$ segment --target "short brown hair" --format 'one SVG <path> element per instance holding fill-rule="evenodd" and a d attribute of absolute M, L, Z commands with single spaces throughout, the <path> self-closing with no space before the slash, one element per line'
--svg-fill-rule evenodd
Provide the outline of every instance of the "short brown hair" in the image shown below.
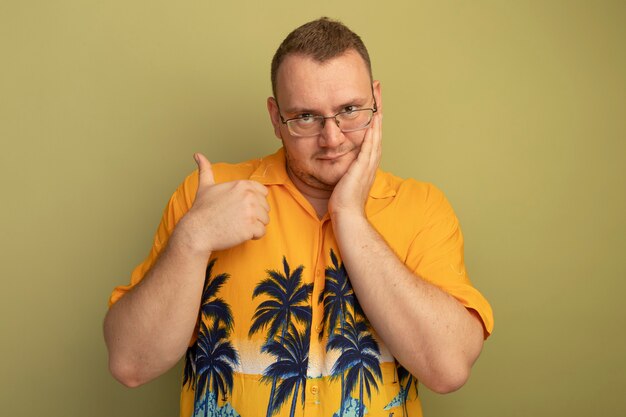
<path fill-rule="evenodd" d="M 292 31 L 283 41 L 274 55 L 271 66 L 271 80 L 274 97 L 276 97 L 277 74 L 280 65 L 289 54 L 301 54 L 311 57 L 319 62 L 324 62 L 338 56 L 351 49 L 356 51 L 363 58 L 372 79 L 371 61 L 367 50 L 361 38 L 342 23 L 324 16 L 316 20 L 306 23 Z"/>

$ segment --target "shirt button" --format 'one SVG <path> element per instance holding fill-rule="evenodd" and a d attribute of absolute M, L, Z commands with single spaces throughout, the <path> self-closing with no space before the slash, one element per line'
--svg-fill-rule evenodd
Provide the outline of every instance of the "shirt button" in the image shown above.
<path fill-rule="evenodd" d="M 315 385 L 311 387 L 311 390 L 310 390 L 313 395 L 317 395 L 319 391 L 319 390 L 318 386 L 315 386 Z"/>
<path fill-rule="evenodd" d="M 323 322 L 319 324 L 318 324 L 315 329 L 317 333 L 322 333 L 324 329 L 324 327 Z"/>

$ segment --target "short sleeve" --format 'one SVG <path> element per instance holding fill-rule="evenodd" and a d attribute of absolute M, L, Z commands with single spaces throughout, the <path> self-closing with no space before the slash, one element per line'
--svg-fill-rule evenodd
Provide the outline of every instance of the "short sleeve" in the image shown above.
<path fill-rule="evenodd" d="M 409 248 L 406 260 L 406 264 L 416 275 L 438 287 L 455 298 L 467 308 L 476 311 L 482 320 L 485 339 L 493 332 L 493 313 L 490 305 L 486 299 L 471 283 L 466 272 L 463 250 L 464 244 L 463 237 L 458 220 L 451 206 L 441 191 L 431 185 L 426 194 L 422 216 L 423 222 L 411 242 Z"/>
<path fill-rule="evenodd" d="M 179 220 L 185 215 L 193 203 L 197 186 L 197 171 L 188 176 L 171 197 L 163 213 L 161 220 L 154 237 L 152 247 L 147 257 L 132 271 L 129 284 L 115 287 L 108 301 L 109 308 L 139 283 L 154 264 L 166 246 L 170 236 Z"/>

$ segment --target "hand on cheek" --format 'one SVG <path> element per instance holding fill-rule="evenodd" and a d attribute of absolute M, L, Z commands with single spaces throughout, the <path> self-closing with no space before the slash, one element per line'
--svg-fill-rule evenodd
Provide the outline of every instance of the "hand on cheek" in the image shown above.
<path fill-rule="evenodd" d="M 335 187 L 329 202 L 329 211 L 331 216 L 343 213 L 350 213 L 353 215 L 364 215 L 364 209 L 368 194 L 374 181 L 377 169 L 381 158 L 382 124 L 381 115 L 377 113 L 373 117 L 371 125 L 366 130 L 359 154 L 345 174 Z"/>

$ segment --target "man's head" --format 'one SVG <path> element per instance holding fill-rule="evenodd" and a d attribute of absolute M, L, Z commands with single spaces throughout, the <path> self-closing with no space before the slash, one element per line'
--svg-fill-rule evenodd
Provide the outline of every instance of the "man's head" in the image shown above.
<path fill-rule="evenodd" d="M 272 64 L 272 77 L 274 97 L 268 98 L 267 105 L 276 136 L 283 142 L 289 176 L 300 191 L 310 196 L 328 198 L 334 187 L 347 171 L 359 153 L 369 120 L 381 111 L 380 83 L 372 80 L 369 57 L 361 39 L 341 23 L 322 18 L 304 25 L 292 32 L 279 47 Z M 352 116 L 366 116 L 362 128 L 352 129 Z M 302 135 L 293 129 L 294 122 L 299 127 L 315 125 L 311 135 L 307 129 Z"/>
<path fill-rule="evenodd" d="M 371 80 L 373 80 L 370 59 L 367 49 L 359 36 L 339 21 L 332 20 L 326 17 L 309 22 L 293 30 L 283 41 L 275 53 L 271 65 L 271 79 L 273 95 L 277 98 L 277 76 L 279 68 L 284 60 L 288 55 L 295 54 L 307 56 L 321 63 L 341 55 L 350 50 L 354 50 L 360 55 L 367 67 Z"/>

